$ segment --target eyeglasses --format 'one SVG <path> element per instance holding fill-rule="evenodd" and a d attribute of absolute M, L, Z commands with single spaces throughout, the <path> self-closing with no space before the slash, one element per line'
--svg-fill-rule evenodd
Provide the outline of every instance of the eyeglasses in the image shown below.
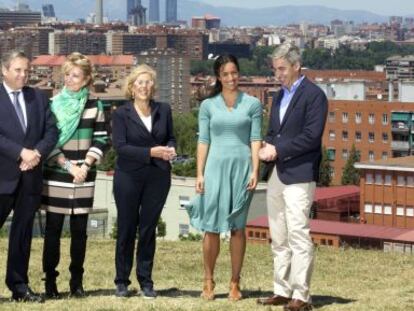
<path fill-rule="evenodd" d="M 152 86 L 154 85 L 154 81 L 152 80 L 136 80 L 134 83 L 135 85 L 140 87 L 147 86 Z"/>

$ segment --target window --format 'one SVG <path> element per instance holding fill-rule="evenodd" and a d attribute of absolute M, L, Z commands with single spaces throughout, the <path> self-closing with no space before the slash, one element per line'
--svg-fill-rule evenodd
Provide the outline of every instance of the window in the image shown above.
<path fill-rule="evenodd" d="M 383 178 L 381 173 L 376 173 L 375 176 L 375 184 L 377 184 L 382 185 L 383 183 Z"/>
<path fill-rule="evenodd" d="M 372 213 L 373 209 L 372 205 L 370 204 L 365 204 L 364 209 L 365 213 Z"/>
<path fill-rule="evenodd" d="M 347 141 L 348 139 L 348 131 L 342 131 L 342 140 Z"/>
<path fill-rule="evenodd" d="M 372 113 L 370 113 L 368 117 L 368 120 L 369 124 L 374 124 L 375 122 L 375 115 Z"/>
<path fill-rule="evenodd" d="M 405 176 L 400 175 L 398 176 L 397 177 L 397 186 L 404 186 L 406 185 Z"/>
<path fill-rule="evenodd" d="M 407 183 L 407 187 L 414 187 L 414 176 L 412 175 L 408 176 L 407 177 L 407 181 L 406 179 Z"/>
<path fill-rule="evenodd" d="M 267 239 L 267 235 L 266 232 L 262 232 L 261 234 L 261 238 L 263 239 Z"/>
<path fill-rule="evenodd" d="M 185 209 L 185 206 L 189 204 L 190 202 L 190 198 L 187 196 L 181 196 L 180 194 L 179 199 L 180 209 Z"/>
<path fill-rule="evenodd" d="M 396 215 L 399 216 L 404 216 L 404 208 L 400 206 L 397 206 L 396 211 Z"/>
<path fill-rule="evenodd" d="M 328 158 L 330 161 L 334 161 L 335 159 L 335 153 L 336 153 L 335 149 L 330 148 L 328 149 L 327 150 Z"/>
<path fill-rule="evenodd" d="M 331 111 L 329 111 L 328 117 L 328 121 L 331 123 L 335 122 L 335 112 Z"/>
<path fill-rule="evenodd" d="M 253 231 L 249 230 L 248 233 L 248 237 L 251 238 L 253 237 Z"/>
<path fill-rule="evenodd" d="M 382 123 L 383 125 L 387 125 L 388 123 L 388 116 L 385 112 L 382 116 Z"/>
<path fill-rule="evenodd" d="M 387 160 L 388 158 L 388 154 L 385 150 L 385 152 L 382 152 L 381 158 L 383 159 L 381 160 Z"/>
<path fill-rule="evenodd" d="M 355 140 L 358 142 L 360 142 L 362 138 L 362 135 L 360 131 L 356 131 L 355 134 Z"/>
<path fill-rule="evenodd" d="M 347 149 L 343 149 L 342 152 L 342 158 L 345 160 L 347 160 L 349 155 L 349 153 Z"/>
<path fill-rule="evenodd" d="M 384 214 L 387 215 L 392 215 L 392 207 L 389 205 L 385 205 L 384 208 Z"/>
<path fill-rule="evenodd" d="M 390 174 L 386 174 L 385 177 L 385 179 L 384 184 L 387 185 L 391 185 L 392 183 L 392 176 Z"/>
<path fill-rule="evenodd" d="M 409 209 L 407 206 L 406 211 L 406 216 L 410 217 L 414 217 L 414 208 L 410 207 Z"/>
<path fill-rule="evenodd" d="M 378 204 L 377 203 L 374 207 L 374 213 L 377 214 L 382 214 L 382 206 Z"/>
<path fill-rule="evenodd" d="M 335 131 L 334 130 L 330 130 L 329 133 L 329 140 L 335 140 L 336 134 L 335 136 Z"/>
<path fill-rule="evenodd" d="M 368 155 L 369 159 L 369 161 L 374 161 L 374 152 L 373 151 L 369 151 Z"/>
<path fill-rule="evenodd" d="M 375 135 L 374 132 L 369 132 L 369 136 L 368 139 L 370 143 L 373 143 L 375 139 Z"/>
<path fill-rule="evenodd" d="M 342 115 L 342 123 L 348 123 L 348 113 L 347 112 L 343 112 Z"/>
<path fill-rule="evenodd" d="M 189 225 L 187 224 L 179 224 L 179 234 L 182 235 L 188 235 L 189 233 Z"/>
<path fill-rule="evenodd" d="M 366 184 L 373 184 L 373 174 L 371 173 L 366 173 Z"/>
<path fill-rule="evenodd" d="M 383 143 L 387 143 L 388 141 L 388 134 L 386 133 L 382 133 L 382 137 Z"/>
<path fill-rule="evenodd" d="M 362 114 L 360 112 L 356 112 L 355 117 L 355 122 L 356 124 L 360 124 L 362 121 Z"/>

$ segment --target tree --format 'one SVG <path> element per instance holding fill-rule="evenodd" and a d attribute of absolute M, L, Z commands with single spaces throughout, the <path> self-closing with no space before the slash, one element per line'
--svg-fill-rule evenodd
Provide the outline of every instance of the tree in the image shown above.
<path fill-rule="evenodd" d="M 213 66 L 214 60 L 192 60 L 190 66 L 190 71 L 191 75 L 195 75 L 199 74 L 204 75 L 214 75 L 213 68 Z"/>
<path fill-rule="evenodd" d="M 191 177 L 196 177 L 196 161 L 193 159 L 182 163 L 174 163 L 172 169 L 172 173 L 178 176 Z"/>
<path fill-rule="evenodd" d="M 360 177 L 359 170 L 354 167 L 354 164 L 360 160 L 359 158 L 360 158 L 358 153 L 355 147 L 355 145 L 353 145 L 351 150 L 347 161 L 343 170 L 342 178 L 341 181 L 342 185 L 359 185 L 359 181 Z"/>
<path fill-rule="evenodd" d="M 162 237 L 163 239 L 166 235 L 166 222 L 164 221 L 163 220 L 161 216 L 158 221 L 157 228 L 157 237 Z"/>
<path fill-rule="evenodd" d="M 175 113 L 173 114 L 174 134 L 177 141 L 177 148 L 176 152 L 180 155 L 188 155 L 194 157 L 196 152 L 197 142 L 197 135 L 198 127 L 197 116 L 195 112 L 191 112 L 187 113 L 180 113 L 182 114 Z"/>
<path fill-rule="evenodd" d="M 105 171 L 109 171 L 114 170 L 115 166 L 116 158 L 116 153 L 113 147 L 111 147 L 105 154 L 101 163 L 97 167 L 98 170 Z"/>
<path fill-rule="evenodd" d="M 331 174 L 330 173 L 332 169 L 328 155 L 328 152 L 324 145 L 322 151 L 322 156 L 320 166 L 319 177 L 318 186 L 322 186 L 326 187 L 330 185 L 332 180 Z"/>

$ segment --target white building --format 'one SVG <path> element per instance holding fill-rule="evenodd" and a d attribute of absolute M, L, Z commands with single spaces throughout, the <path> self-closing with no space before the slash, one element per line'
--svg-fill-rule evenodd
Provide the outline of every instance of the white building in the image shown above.
<path fill-rule="evenodd" d="M 180 234 L 197 233 L 195 229 L 190 226 L 188 215 L 184 207 L 189 200 L 195 196 L 195 178 L 187 177 L 181 177 L 173 176 L 171 187 L 161 218 L 166 222 L 166 240 L 178 240 Z M 96 183 L 95 191 L 94 208 L 100 211 L 107 210 L 107 229 L 104 231 L 109 235 L 116 221 L 116 208 L 112 188 L 113 178 L 102 172 L 98 172 Z M 250 208 L 248 217 L 248 221 L 267 214 L 266 207 L 266 183 L 259 183 L 254 194 Z"/>

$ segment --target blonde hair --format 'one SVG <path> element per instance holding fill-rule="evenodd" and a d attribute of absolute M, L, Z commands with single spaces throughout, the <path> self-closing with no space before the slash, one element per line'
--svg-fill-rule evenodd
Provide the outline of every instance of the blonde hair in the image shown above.
<path fill-rule="evenodd" d="M 154 82 L 154 83 L 151 90 L 151 98 L 152 98 L 156 90 L 156 72 L 153 68 L 146 64 L 143 64 L 139 65 L 126 77 L 123 88 L 125 97 L 128 99 L 133 99 L 134 97 L 133 91 L 132 91 L 134 83 L 141 74 L 149 74 Z"/>
<path fill-rule="evenodd" d="M 93 77 L 92 72 L 93 70 L 92 65 L 89 59 L 84 55 L 78 52 L 74 52 L 67 56 L 66 60 L 62 66 L 62 72 L 64 75 L 68 73 L 72 68 L 77 67 L 81 69 L 86 80 L 89 76 L 89 79 L 87 83 L 86 86 L 89 86 L 93 81 Z"/>

